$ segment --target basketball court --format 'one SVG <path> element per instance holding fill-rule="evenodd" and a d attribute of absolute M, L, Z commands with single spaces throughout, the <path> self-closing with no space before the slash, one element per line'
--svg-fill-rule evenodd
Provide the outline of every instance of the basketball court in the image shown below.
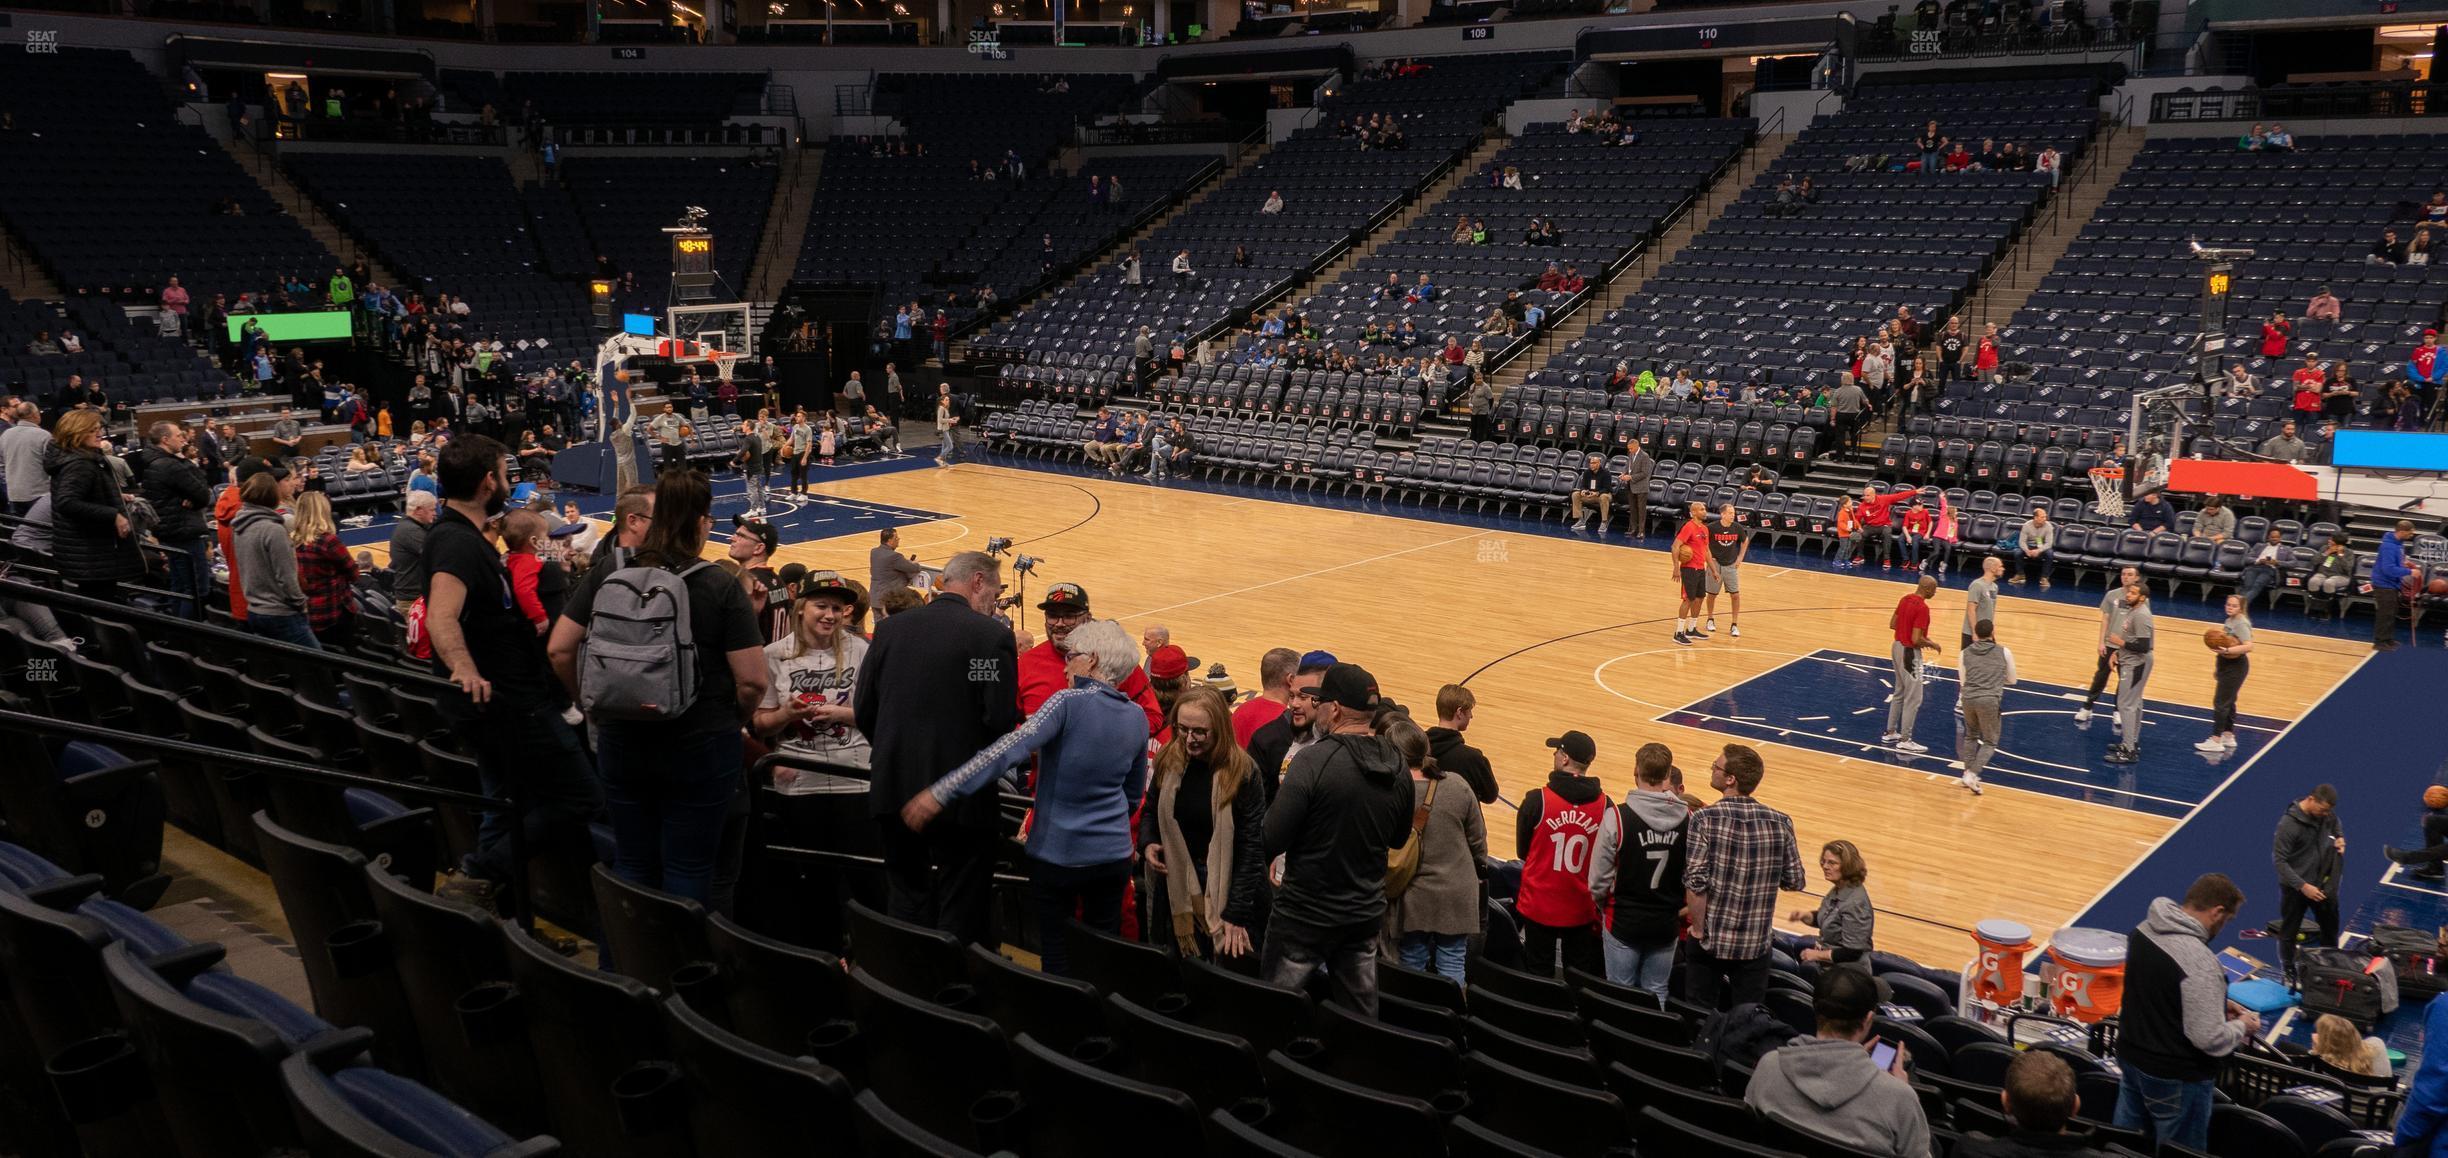
<path fill-rule="evenodd" d="M 2353 672 L 2369 648 L 2353 640 L 2263 629 L 2243 698 L 2238 753 L 2212 761 L 2191 749 L 2208 731 L 2212 658 L 2192 641 L 2212 624 L 2190 600 L 2159 608 L 2163 649 L 2150 687 L 2141 764 L 2102 763 L 2113 725 L 2104 713 L 2085 728 L 2071 718 L 2094 667 L 2099 590 L 2000 599 L 1998 635 L 2015 653 L 2023 682 L 2006 703 L 2004 744 L 1978 800 L 1954 784 L 1954 684 L 1934 678 L 1915 736 L 1932 751 L 1916 757 L 1883 744 L 1889 617 L 1909 572 L 1830 574 L 1787 552 L 1757 554 L 1745 567 L 1743 637 L 1730 639 L 1730 608 L 1721 597 L 1716 636 L 1689 648 L 1670 641 L 1673 606 L 1664 551 L 1542 532 L 1429 522 L 1415 507 L 1380 513 L 1307 502 L 1278 490 L 1272 498 L 966 462 L 829 481 L 816 488 L 828 499 L 943 516 L 903 524 L 902 549 L 933 565 L 1000 535 L 1040 562 L 1028 590 L 1065 580 L 1087 586 L 1096 612 L 1136 630 L 1161 622 L 1202 665 L 1221 663 L 1244 689 L 1254 687 L 1259 656 L 1269 647 L 1323 648 L 1371 668 L 1391 696 L 1426 717 L 1441 683 L 1465 681 L 1480 701 L 1470 740 L 1489 754 L 1508 802 L 1543 783 L 1552 758 L 1541 740 L 1576 727 L 1598 740 L 1597 775 L 1619 796 L 1639 744 L 1669 744 L 1694 791 L 1705 797 L 1708 765 L 1725 742 L 1758 745 L 1770 768 L 1762 799 L 1794 815 L 1806 853 L 1828 839 L 1853 839 L 1868 858 L 1881 947 L 1938 964 L 1963 958 L 1973 922 L 2002 915 L 2048 932 L 2081 914 Z M 873 530 L 788 543 L 778 558 L 864 577 Z M 2266 877 L 2270 814 L 2230 836 L 2239 880 Z M 1950 670 L 1965 575 L 1935 596 L 1934 623 Z M 1510 856 L 1510 805 L 1490 809 L 1494 852 Z"/>
<path fill-rule="evenodd" d="M 2200 871 L 2229 871 L 2250 894 L 2247 923 L 2276 915 L 2267 841 L 2285 805 L 2317 781 L 2337 783 L 2350 839 L 2350 929 L 2387 919 L 2448 924 L 2448 888 L 2408 881 L 2378 858 L 2379 844 L 2417 842 L 2420 791 L 2448 758 L 2448 732 L 2420 707 L 2448 682 L 2448 651 L 2422 644 L 2374 661 L 2364 636 L 2286 615 L 2260 621 L 2233 755 L 2204 756 L 2192 747 L 2209 732 L 2213 660 L 2198 644 L 2212 607 L 2193 598 L 2155 600 L 2161 647 L 2147 694 L 2141 761 L 2123 766 L 2099 759 L 2113 739 L 2112 694 L 2087 726 L 2073 719 L 2094 668 L 2101 587 L 2002 588 L 1996 633 L 2016 657 L 2020 682 L 2005 699 L 2003 742 L 1978 799 L 1956 785 L 1953 658 L 1968 571 L 1950 575 L 1933 600 L 1933 635 L 1942 645 L 1914 736 L 1931 750 L 1913 755 L 1881 742 L 1889 685 L 1887 620 L 1913 572 L 1831 572 L 1816 553 L 1754 549 L 1745 565 L 1741 638 L 1721 596 L 1715 636 L 1689 647 L 1674 644 L 1666 540 L 1585 539 L 1545 525 L 1193 483 L 1158 486 L 1090 471 L 970 461 L 942 470 L 921 454 L 814 471 L 810 495 L 774 494 L 768 506 L 786 544 L 775 558 L 864 579 L 878 530 L 900 527 L 902 550 L 933 566 L 999 536 L 1039 563 L 1025 579 L 1033 632 L 1036 594 L 1055 581 L 1084 584 L 1098 613 L 1138 630 L 1161 622 L 1204 667 L 1221 662 L 1241 689 L 1253 690 L 1266 648 L 1327 649 L 1376 673 L 1387 694 L 1427 717 L 1440 684 L 1463 681 L 1480 701 L 1470 740 L 1490 756 L 1505 797 L 1488 815 L 1493 854 L 1511 856 L 1511 802 L 1543 783 L 1552 758 L 1542 739 L 1576 728 L 1597 739 L 1596 776 L 1619 798 L 1639 744 L 1670 745 L 1693 791 L 1707 799 L 1707 767 L 1725 742 L 1759 747 L 1770 771 L 1760 797 L 1795 818 L 1807 865 L 1820 842 L 1852 839 L 1869 860 L 1879 947 L 1939 965 L 1964 959 L 1974 922 L 2004 916 L 2047 934 L 2068 923 L 2128 928 L 2151 896 L 2177 892 Z M 731 473 L 714 479 L 718 524 L 744 509 L 743 482 Z M 379 553 L 390 518 L 343 536 Z M 588 515 L 608 513 L 608 497 L 578 498 Z M 1795 894 L 1779 909 L 1814 907 L 1815 895 Z"/>

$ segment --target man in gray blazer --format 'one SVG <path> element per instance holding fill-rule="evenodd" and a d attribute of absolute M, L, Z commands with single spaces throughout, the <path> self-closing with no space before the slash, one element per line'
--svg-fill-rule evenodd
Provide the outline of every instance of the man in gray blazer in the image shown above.
<path fill-rule="evenodd" d="M 1627 444 L 1627 457 L 1623 469 L 1617 476 L 1618 483 L 1625 489 L 1624 505 L 1629 514 L 1628 533 L 1635 538 L 1644 538 L 1646 533 L 1646 505 L 1647 493 L 1656 465 L 1656 459 L 1646 451 L 1636 437 Z"/>

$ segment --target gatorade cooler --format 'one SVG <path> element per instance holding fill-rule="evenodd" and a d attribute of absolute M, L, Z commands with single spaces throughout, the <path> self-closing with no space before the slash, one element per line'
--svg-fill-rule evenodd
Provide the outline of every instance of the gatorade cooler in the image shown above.
<path fill-rule="evenodd" d="M 2058 966 L 2049 996 L 2054 1011 L 2084 1024 L 2095 1023 L 2120 1011 L 2128 938 L 2122 934 L 2097 929 L 2069 928 L 2058 931 L 2049 948 L 2048 957 Z"/>
<path fill-rule="evenodd" d="M 2035 948 L 2030 929 L 2023 924 L 2003 919 L 1979 921 L 1974 930 L 1977 952 L 1969 988 L 1970 995 L 1980 1001 L 2002 1006 L 2015 1004 L 2023 997 L 2025 956 Z"/>

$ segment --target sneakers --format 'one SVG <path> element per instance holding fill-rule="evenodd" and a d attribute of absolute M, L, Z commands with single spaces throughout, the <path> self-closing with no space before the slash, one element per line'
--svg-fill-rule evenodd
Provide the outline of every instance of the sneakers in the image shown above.
<path fill-rule="evenodd" d="M 2383 845 L 2383 857 L 2392 862 L 2403 863 L 2408 854 L 2405 850 L 2392 845 Z"/>
<path fill-rule="evenodd" d="M 2110 747 L 2102 759 L 2110 763 L 2129 764 L 2138 762 L 2138 750 L 2128 746 L 2119 745 Z"/>
<path fill-rule="evenodd" d="M 2051 589 L 2052 585 L 2051 581 L 2046 578 L 2042 578 L 2039 582 L 2040 589 L 2045 590 Z"/>
<path fill-rule="evenodd" d="M 1894 566 L 1891 560 L 1881 563 L 1882 570 L 1892 570 Z"/>
<path fill-rule="evenodd" d="M 1909 753 L 1924 753 L 1928 751 L 1927 747 L 1911 739 L 1902 739 L 1895 745 L 1898 750 Z"/>
<path fill-rule="evenodd" d="M 496 902 L 498 883 L 471 875 L 461 869 L 445 872 L 444 881 L 435 888 L 435 895 L 473 905 L 490 913 L 499 914 Z"/>
<path fill-rule="evenodd" d="M 1739 623 L 1731 624 L 1730 631 L 1731 638 L 1741 638 Z"/>
<path fill-rule="evenodd" d="M 2016 586 L 2021 586 L 2025 585 L 2026 581 L 2022 576 L 2013 576 L 2008 581 L 2009 585 Z"/>
<path fill-rule="evenodd" d="M 1713 618 L 1709 618 L 1705 622 L 1701 630 L 1701 634 L 1706 635 L 1714 632 L 1718 626 Z"/>
<path fill-rule="evenodd" d="M 1983 795 L 1983 788 L 1981 782 L 1967 773 L 1958 778 L 1958 784 L 1969 791 L 1973 795 L 1977 797 Z"/>
<path fill-rule="evenodd" d="M 2093 718 L 2092 708 L 2084 707 L 2077 710 L 2073 717 L 2074 722 L 2078 724 L 2088 724 Z"/>
<path fill-rule="evenodd" d="M 1685 632 L 1677 630 L 1671 637 L 1676 644 L 1688 646 L 1694 642 L 1694 638 Z"/>
<path fill-rule="evenodd" d="M 1880 739 L 1882 743 L 1893 744 L 1904 738 L 1901 733 L 1890 732 L 1886 732 L 1881 735 Z"/>
<path fill-rule="evenodd" d="M 2226 751 L 2226 746 L 2218 737 L 2214 736 L 2206 739 L 2193 746 L 2196 751 L 2207 753 L 2217 753 Z"/>

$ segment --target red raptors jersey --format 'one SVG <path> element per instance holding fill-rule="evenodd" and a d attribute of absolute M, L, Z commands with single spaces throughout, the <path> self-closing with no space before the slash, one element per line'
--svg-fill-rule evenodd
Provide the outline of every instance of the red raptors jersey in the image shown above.
<path fill-rule="evenodd" d="M 1515 907 L 1520 917 L 1550 927 L 1572 928 L 1595 923 L 1599 917 L 1588 886 L 1588 873 L 1601 822 L 1610 805 L 1603 793 L 1590 802 L 1578 804 L 1568 801 L 1550 788 L 1544 788 L 1537 830 L 1523 864 L 1523 872 Z"/>

